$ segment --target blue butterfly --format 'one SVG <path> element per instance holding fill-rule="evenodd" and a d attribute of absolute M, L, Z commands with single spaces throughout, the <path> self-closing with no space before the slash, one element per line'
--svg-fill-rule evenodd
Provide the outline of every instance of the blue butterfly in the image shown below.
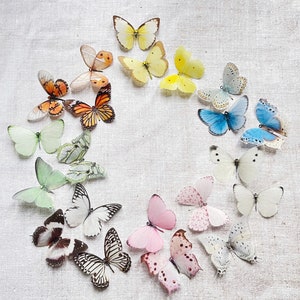
<path fill-rule="evenodd" d="M 278 110 L 276 106 L 271 105 L 268 101 L 264 99 L 260 99 L 257 104 L 255 110 L 257 119 L 260 123 L 258 128 L 252 128 L 247 130 L 242 134 L 241 139 L 244 143 L 249 144 L 257 145 L 258 146 L 265 145 L 270 148 L 279 149 L 284 141 L 283 136 L 287 136 L 287 134 L 282 121 L 277 115 Z"/>
<path fill-rule="evenodd" d="M 231 108 L 231 109 L 223 113 L 205 109 L 199 109 L 198 114 L 201 121 L 209 127 L 209 132 L 213 135 L 219 136 L 225 134 L 229 130 L 236 132 L 243 127 L 246 121 L 246 117 L 243 115 L 246 113 L 248 106 L 248 97 L 245 95 L 236 101 L 236 102 Z"/>

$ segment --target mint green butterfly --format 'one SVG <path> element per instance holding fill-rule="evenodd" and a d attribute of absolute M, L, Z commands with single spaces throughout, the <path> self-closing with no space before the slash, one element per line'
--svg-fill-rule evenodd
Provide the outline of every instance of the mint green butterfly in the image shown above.
<path fill-rule="evenodd" d="M 64 174 L 57 170 L 52 170 L 54 169 L 41 158 L 39 156 L 36 160 L 35 165 L 36 176 L 40 186 L 36 187 L 27 188 L 20 191 L 13 195 L 13 199 L 19 200 L 28 203 L 33 203 L 39 207 L 51 209 L 53 208 L 53 194 L 52 190 L 56 189 L 66 184 L 67 182 L 66 178 Z"/>
<path fill-rule="evenodd" d="M 12 125 L 8 126 L 7 130 L 9 135 L 11 139 L 15 144 L 15 149 L 20 156 L 28 158 L 34 154 L 40 142 L 44 150 L 48 153 L 54 153 L 58 149 L 61 144 L 61 137 L 63 133 L 64 129 L 64 121 L 60 119 L 53 121 L 39 132 L 34 132 L 28 129 L 16 125 Z"/>
<path fill-rule="evenodd" d="M 90 145 L 91 139 L 91 134 L 89 130 L 84 130 L 81 135 L 80 135 L 71 141 L 71 143 L 66 143 L 60 146 L 57 151 L 57 158 L 59 162 L 69 164 L 82 161 L 84 156 L 88 150 Z"/>

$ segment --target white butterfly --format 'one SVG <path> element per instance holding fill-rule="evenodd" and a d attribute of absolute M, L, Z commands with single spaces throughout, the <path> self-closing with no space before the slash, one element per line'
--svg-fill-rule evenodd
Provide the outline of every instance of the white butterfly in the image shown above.
<path fill-rule="evenodd" d="M 240 179 L 243 183 L 248 184 L 256 178 L 260 164 L 262 160 L 263 152 L 260 148 L 255 147 L 251 148 L 246 152 L 238 159 L 233 159 L 232 156 L 217 146 L 214 145 L 210 147 L 210 158 L 213 163 L 217 164 L 214 170 L 214 175 L 217 180 L 224 183 L 235 178 L 236 173 Z"/>
<path fill-rule="evenodd" d="M 247 78 L 239 76 L 239 71 L 236 65 L 232 63 L 228 63 L 225 67 L 223 73 L 223 85 L 218 89 L 210 89 L 198 90 L 198 95 L 199 99 L 205 103 L 203 104 L 212 104 L 215 109 L 219 110 L 223 110 L 227 108 L 229 104 L 233 99 L 232 99 L 231 95 L 240 95 L 243 91 L 247 83 Z"/>
<path fill-rule="evenodd" d="M 105 271 L 107 265 L 113 272 L 112 266 L 116 267 L 121 271 L 125 273 L 128 272 L 131 266 L 131 260 L 130 256 L 126 253 L 122 251 L 122 244 L 120 239 L 115 229 L 111 228 L 107 233 L 105 237 L 104 246 L 104 254 L 106 258 L 102 259 L 95 255 L 90 253 L 84 252 L 80 253 L 73 258 L 75 262 L 85 274 L 91 275 L 91 280 L 94 286 L 101 289 L 107 288 L 109 285 L 109 280 L 107 276 Z"/>
<path fill-rule="evenodd" d="M 241 259 L 251 263 L 252 264 L 257 261 L 257 257 L 255 253 L 255 250 L 250 240 L 251 239 L 251 235 L 248 223 L 244 217 L 242 220 L 233 225 L 231 229 L 227 240 L 222 239 L 217 236 L 209 234 L 210 235 L 201 235 L 199 238 L 200 243 L 203 245 L 207 253 L 211 255 L 211 260 L 214 266 L 217 270 L 217 274 L 220 276 L 224 275 L 230 262 L 230 254 L 233 253 Z"/>
<path fill-rule="evenodd" d="M 83 185 L 77 182 L 75 189 L 72 200 L 73 205 L 71 208 L 67 209 L 65 213 L 66 221 L 70 227 L 76 227 L 83 223 L 83 234 L 89 237 L 93 237 L 97 235 L 101 232 L 102 226 L 101 222 L 107 222 L 120 210 L 122 206 L 116 203 L 107 204 L 99 206 L 94 209 L 91 206 L 90 200 L 87 192 Z"/>
<path fill-rule="evenodd" d="M 254 207 L 262 216 L 267 218 L 275 215 L 278 211 L 278 205 L 283 195 L 284 191 L 283 187 L 279 186 L 270 188 L 263 191 L 259 193 L 253 193 L 244 186 L 239 184 L 234 184 L 233 189 L 234 195 L 237 202 L 237 207 L 239 212 L 244 215 L 249 215 Z"/>

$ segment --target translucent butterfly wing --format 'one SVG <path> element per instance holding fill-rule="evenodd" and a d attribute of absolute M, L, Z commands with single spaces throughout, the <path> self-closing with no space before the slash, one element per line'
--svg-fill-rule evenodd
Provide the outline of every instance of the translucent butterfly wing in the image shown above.
<path fill-rule="evenodd" d="M 225 67 L 223 73 L 223 84 L 222 89 L 227 92 L 234 95 L 240 95 L 243 91 L 246 86 L 247 82 L 247 78 L 239 76 L 239 71 L 236 65 L 232 63 L 228 63 Z"/>
<path fill-rule="evenodd" d="M 118 16 L 113 16 L 113 21 L 117 39 L 119 43 L 123 50 L 127 51 L 132 49 L 134 44 L 134 40 L 135 30 L 134 28 L 129 22 L 122 18 Z"/>
<path fill-rule="evenodd" d="M 207 200 L 211 193 L 213 188 L 214 182 L 214 180 L 213 176 L 205 176 L 196 181 L 196 182 L 194 186 L 195 188 L 201 196 L 202 200 L 203 204 L 207 203 Z"/>
<path fill-rule="evenodd" d="M 150 74 L 156 77 L 161 77 L 164 75 L 168 68 L 168 61 L 164 58 L 165 54 L 165 50 L 162 42 L 158 41 L 154 45 L 150 50 L 149 54 L 147 55 L 146 62 L 147 63 Z"/>
<path fill-rule="evenodd" d="M 274 216 L 278 211 L 278 205 L 283 195 L 284 191 L 283 187 L 279 186 L 280 187 L 273 187 L 265 190 L 261 192 L 257 195 L 257 209 L 262 216 L 268 218 Z"/>
<path fill-rule="evenodd" d="M 156 39 L 156 34 L 159 28 L 160 23 L 160 19 L 158 18 L 153 18 L 140 25 L 137 31 L 137 37 L 139 46 L 141 50 L 147 50 L 151 48 L 151 47 L 154 43 Z"/>
<path fill-rule="evenodd" d="M 233 191 L 235 198 L 237 202 L 237 206 L 238 210 L 242 215 L 246 215 L 246 216 L 250 214 L 253 208 L 255 203 L 255 199 L 253 193 L 245 187 L 244 186 L 239 184 L 235 184 L 233 187 Z"/>
<path fill-rule="evenodd" d="M 194 82 L 188 77 L 184 75 L 174 74 L 173 74 L 164 78 L 160 83 L 160 88 L 163 89 L 167 90 L 174 91 L 178 89 L 181 92 L 185 94 L 191 94 L 195 92 L 196 88 L 196 86 Z"/>
<path fill-rule="evenodd" d="M 11 139 L 15 144 L 15 149 L 18 154 L 24 157 L 28 157 L 32 156 L 35 152 L 39 141 L 38 135 L 30 130 L 24 128 L 19 126 L 14 125 L 10 125 L 7 130 L 9 135 Z"/>
<path fill-rule="evenodd" d="M 148 215 L 148 219 L 151 223 L 152 224 L 162 229 L 170 230 L 174 228 L 176 224 L 176 217 L 173 211 L 168 209 L 167 209 L 165 204 L 159 195 L 154 194 L 150 199 L 147 213 Z"/>
<path fill-rule="evenodd" d="M 221 111 L 225 110 L 229 105 L 233 99 L 229 94 L 221 89 L 203 89 L 197 91 L 197 94 L 201 102 L 206 105 L 211 104 L 216 110 Z"/>
<path fill-rule="evenodd" d="M 228 216 L 221 210 L 217 208 L 208 205 L 204 208 L 206 208 L 208 216 L 209 222 L 213 227 L 217 227 L 221 226 L 225 224 L 229 221 Z"/>

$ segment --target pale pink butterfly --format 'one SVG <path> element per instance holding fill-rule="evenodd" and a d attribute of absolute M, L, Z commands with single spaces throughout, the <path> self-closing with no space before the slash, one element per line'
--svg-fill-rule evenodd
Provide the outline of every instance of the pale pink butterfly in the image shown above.
<path fill-rule="evenodd" d="M 158 280 L 162 285 L 168 292 L 170 294 L 174 292 L 180 288 L 179 277 L 180 273 L 184 274 L 190 279 L 196 275 L 201 268 L 198 263 L 196 256 L 191 252 L 192 247 L 192 243 L 185 237 L 185 230 L 180 229 L 175 232 L 171 240 L 170 251 L 170 259 L 166 258 L 163 254 L 159 252 L 153 253 L 147 253 L 141 256 L 141 261 L 147 264 L 148 270 L 151 275 L 158 275 Z"/>
<path fill-rule="evenodd" d="M 158 231 L 163 232 L 163 229 L 167 230 L 171 230 L 175 227 L 176 223 L 176 217 L 173 211 L 166 208 L 166 206 L 164 202 L 159 195 L 153 194 L 149 201 L 147 213 L 148 217 L 148 221 L 146 225 L 137 229 L 129 236 L 127 240 L 127 244 L 131 247 L 137 249 L 144 249 L 149 252 L 156 252 L 163 248 L 163 240 L 160 235 Z"/>
<path fill-rule="evenodd" d="M 207 229 L 210 225 L 214 227 L 218 227 L 226 224 L 229 220 L 227 215 L 221 210 L 208 205 L 207 204 L 207 200 L 211 193 L 213 187 L 214 181 L 213 176 L 205 176 L 197 181 L 194 186 L 187 186 L 182 189 L 177 196 L 176 200 L 179 204 L 199 207 L 193 211 L 188 223 L 188 227 L 192 230 L 197 231 L 203 231 Z"/>

